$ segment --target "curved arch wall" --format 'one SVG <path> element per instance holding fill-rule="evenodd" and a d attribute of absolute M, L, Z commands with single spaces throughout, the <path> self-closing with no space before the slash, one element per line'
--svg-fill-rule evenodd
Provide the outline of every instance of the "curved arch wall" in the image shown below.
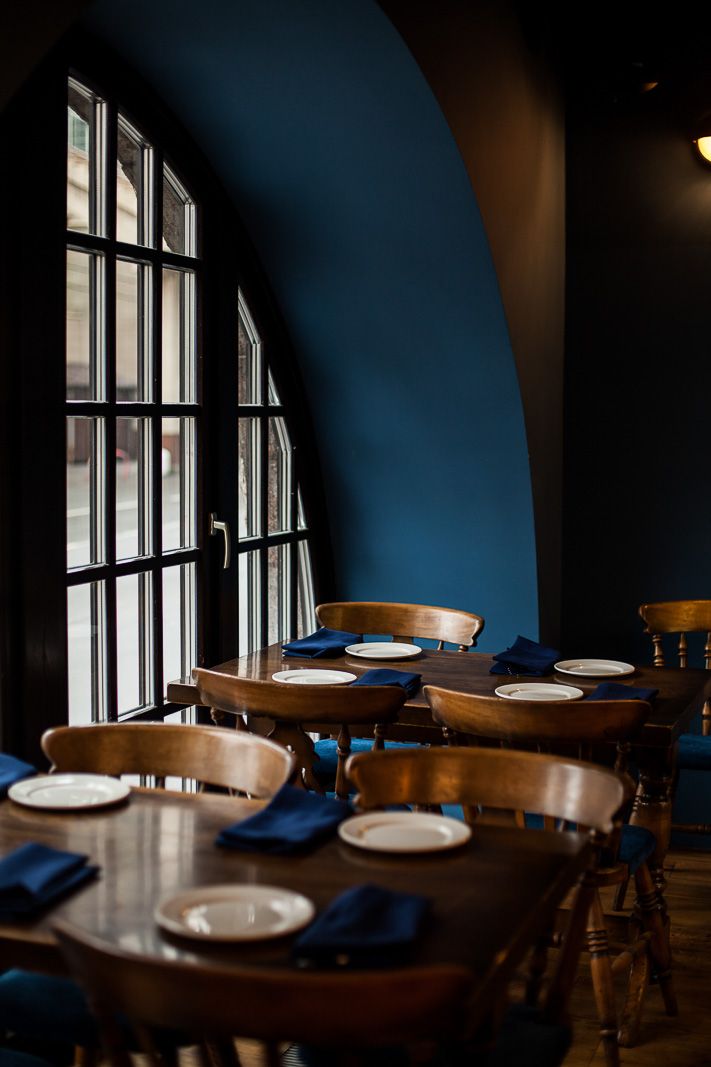
<path fill-rule="evenodd" d="M 329 506 L 338 597 L 429 602 L 471 609 L 488 619 L 480 648 L 496 651 L 519 633 L 538 636 L 536 557 L 528 454 L 519 387 L 497 281 L 479 212 L 461 156 L 430 88 L 396 30 L 373 0 L 238 0 L 152 0 L 96 0 L 81 21 L 149 79 L 198 142 L 233 197 L 261 257 L 289 327 L 312 409 Z"/>

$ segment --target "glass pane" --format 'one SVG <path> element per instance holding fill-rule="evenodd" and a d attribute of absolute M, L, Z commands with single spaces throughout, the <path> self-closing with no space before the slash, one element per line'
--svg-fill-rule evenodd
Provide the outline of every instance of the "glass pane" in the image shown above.
<path fill-rule="evenodd" d="M 196 663 L 196 628 L 197 606 L 196 572 L 194 563 L 179 566 L 164 568 L 163 573 L 163 625 L 164 693 L 168 682 L 181 678 L 189 678 L 192 668 Z"/>
<path fill-rule="evenodd" d="M 66 421 L 66 473 L 67 505 L 66 517 L 67 535 L 67 567 L 72 568 L 104 562 L 104 548 L 104 421 L 100 419 L 69 417 Z"/>
<path fill-rule="evenodd" d="M 117 578 L 116 584 L 118 716 L 153 703 L 152 692 L 152 650 L 153 646 L 151 624 L 152 617 L 151 578 L 149 572 Z"/>
<path fill-rule="evenodd" d="M 270 368 L 268 371 L 268 401 L 269 405 L 276 406 L 281 404 L 281 402 L 272 375 Z"/>
<path fill-rule="evenodd" d="M 116 266 L 116 396 L 118 401 L 147 401 L 151 399 L 151 379 L 150 368 L 151 334 L 150 269 L 146 264 L 117 259 Z"/>
<path fill-rule="evenodd" d="M 299 530 L 305 530 L 307 526 L 301 490 L 297 489 L 297 513 L 298 517 L 297 524 Z"/>
<path fill-rule="evenodd" d="M 66 384 L 68 400 L 99 400 L 104 398 L 104 365 L 103 320 L 104 262 L 102 256 L 68 249 L 66 263 Z"/>
<path fill-rule="evenodd" d="M 281 418 L 269 418 L 268 504 L 268 533 L 291 530 L 291 464 L 292 450 L 285 420 Z"/>
<path fill-rule="evenodd" d="M 244 655 L 261 647 L 261 597 L 260 552 L 246 552 L 240 554 L 238 560 L 239 629 L 239 656 Z"/>
<path fill-rule="evenodd" d="M 248 310 L 240 292 L 238 308 L 238 404 L 262 404 L 262 361 L 260 340 Z"/>
<path fill-rule="evenodd" d="M 196 467 L 195 418 L 167 418 L 162 420 L 162 547 L 164 551 L 196 546 Z"/>
<path fill-rule="evenodd" d="M 75 725 L 106 720 L 105 649 L 105 590 L 103 582 L 70 587 L 67 591 L 68 677 L 69 724 Z"/>
<path fill-rule="evenodd" d="M 162 315 L 162 398 L 164 403 L 195 402 L 195 286 L 193 273 L 166 268 L 163 271 Z"/>
<path fill-rule="evenodd" d="M 195 237 L 195 217 L 196 211 L 194 202 L 183 185 L 169 167 L 165 165 L 163 175 L 163 249 L 179 254 L 196 256 Z"/>
<path fill-rule="evenodd" d="M 68 86 L 68 106 L 67 227 L 73 230 L 105 235 L 104 216 L 104 136 L 105 108 L 103 102 L 95 95 L 70 78 Z"/>
<path fill-rule="evenodd" d="M 118 241 L 142 245 L 151 245 L 151 203 L 152 199 L 151 184 L 152 150 L 141 134 L 120 114 L 118 120 L 117 141 L 116 236 Z"/>
<path fill-rule="evenodd" d="M 238 536 L 241 538 L 257 536 L 261 533 L 261 466 L 260 462 L 261 448 L 260 419 L 242 418 L 238 420 Z"/>
<path fill-rule="evenodd" d="M 117 418 L 116 426 L 116 558 L 120 560 L 149 554 L 151 546 L 150 513 L 150 419 Z"/>
<path fill-rule="evenodd" d="M 295 635 L 290 635 L 290 585 L 289 581 L 290 567 L 290 545 L 282 545 L 268 548 L 268 644 L 288 639 Z"/>
<path fill-rule="evenodd" d="M 297 637 L 301 637 L 314 632 L 316 628 L 315 605 L 310 548 L 308 542 L 300 541 L 298 547 L 297 613 Z"/>

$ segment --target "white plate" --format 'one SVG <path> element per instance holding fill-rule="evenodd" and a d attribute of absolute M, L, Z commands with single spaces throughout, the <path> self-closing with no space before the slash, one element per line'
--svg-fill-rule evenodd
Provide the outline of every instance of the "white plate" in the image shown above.
<path fill-rule="evenodd" d="M 276 681 L 295 684 L 322 685 L 332 684 L 337 685 L 350 683 L 355 680 L 356 675 L 343 671 L 305 668 L 281 671 L 272 675 L 272 679 Z"/>
<path fill-rule="evenodd" d="M 46 810 L 74 810 L 103 807 L 123 800 L 130 792 L 128 785 L 118 779 L 109 776 L 77 773 L 57 773 L 25 779 L 13 784 L 7 792 L 10 799 L 21 805 Z"/>
<path fill-rule="evenodd" d="M 385 660 L 392 661 L 413 658 L 419 655 L 423 651 L 420 647 L 413 644 L 393 642 L 370 642 L 350 645 L 345 648 L 345 652 L 356 657 L 372 660 Z"/>
<path fill-rule="evenodd" d="M 557 672 L 582 677 L 612 677 L 629 675 L 635 672 L 635 666 L 625 662 L 600 659 L 572 659 L 557 662 L 554 666 Z"/>
<path fill-rule="evenodd" d="M 242 885 L 227 884 L 194 888 L 160 902 L 153 914 L 158 925 L 173 933 L 200 940 L 225 941 L 248 941 L 278 937 L 304 927 L 315 916 L 315 906 L 306 896 L 275 886 L 246 884 Z"/>
<path fill-rule="evenodd" d="M 575 700 L 584 696 L 583 691 L 576 687 L 565 685 L 546 683 L 537 683 L 521 682 L 504 685 L 495 689 L 495 693 L 501 697 L 509 699 L 531 700 L 548 702 L 566 700 Z"/>
<path fill-rule="evenodd" d="M 471 838 L 471 828 L 465 823 L 450 817 L 428 813 L 400 812 L 376 812 L 357 815 L 343 821 L 338 828 L 339 836 L 349 844 L 365 849 L 388 852 L 428 852 L 454 848 Z"/>

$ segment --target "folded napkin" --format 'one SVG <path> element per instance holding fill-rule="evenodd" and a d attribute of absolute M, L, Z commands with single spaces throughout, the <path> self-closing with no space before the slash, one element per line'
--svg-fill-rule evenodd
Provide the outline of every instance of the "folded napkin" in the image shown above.
<path fill-rule="evenodd" d="M 390 669 L 381 668 L 366 671 L 353 682 L 351 686 L 368 685 L 400 686 L 406 690 L 408 696 L 414 696 L 419 690 L 422 678 L 421 674 L 406 672 Z"/>
<path fill-rule="evenodd" d="M 338 657 L 344 653 L 346 646 L 356 643 L 360 640 L 360 635 L 343 631 L 331 630 L 322 626 L 317 632 L 282 646 L 282 654 L 288 657 L 321 658 Z"/>
<path fill-rule="evenodd" d="M 87 855 L 57 850 L 32 841 L 17 848 L 0 860 L 0 918 L 10 918 L 28 916 L 96 875 L 99 867 L 86 865 Z"/>
<path fill-rule="evenodd" d="M 602 682 L 584 699 L 591 700 L 623 700 L 636 699 L 651 702 L 657 695 L 659 690 L 655 688 L 634 687 L 615 682 Z"/>
<path fill-rule="evenodd" d="M 398 963 L 405 960 L 429 909 L 429 900 L 421 895 L 391 891 L 372 884 L 365 884 L 351 888 L 339 895 L 296 940 L 292 948 L 292 955 L 301 966 L 372 967 Z"/>
<path fill-rule="evenodd" d="M 343 820 L 354 813 L 350 803 L 309 792 L 286 784 L 275 795 L 267 806 L 256 814 L 221 831 L 216 840 L 217 845 L 248 851 L 281 854 L 290 854 L 319 843 L 331 836 Z"/>
<path fill-rule="evenodd" d="M 542 645 L 519 635 L 513 644 L 506 650 L 493 656 L 495 663 L 490 670 L 491 674 L 543 676 L 552 672 L 555 662 L 560 659 L 560 651 Z"/>
<path fill-rule="evenodd" d="M 36 768 L 30 764 L 8 754 L 0 753 L 0 797 L 4 797 L 7 793 L 8 788 L 17 781 L 38 773 Z"/>

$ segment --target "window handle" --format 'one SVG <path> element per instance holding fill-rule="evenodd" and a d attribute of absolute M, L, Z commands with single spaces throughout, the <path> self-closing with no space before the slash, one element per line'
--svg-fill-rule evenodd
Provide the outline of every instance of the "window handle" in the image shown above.
<path fill-rule="evenodd" d="M 209 532 L 210 536 L 214 536 L 221 532 L 224 537 L 224 550 L 223 569 L 229 569 L 231 558 L 231 542 L 229 526 L 227 522 L 218 520 L 216 512 L 212 512 L 209 517 L 210 519 Z"/>

